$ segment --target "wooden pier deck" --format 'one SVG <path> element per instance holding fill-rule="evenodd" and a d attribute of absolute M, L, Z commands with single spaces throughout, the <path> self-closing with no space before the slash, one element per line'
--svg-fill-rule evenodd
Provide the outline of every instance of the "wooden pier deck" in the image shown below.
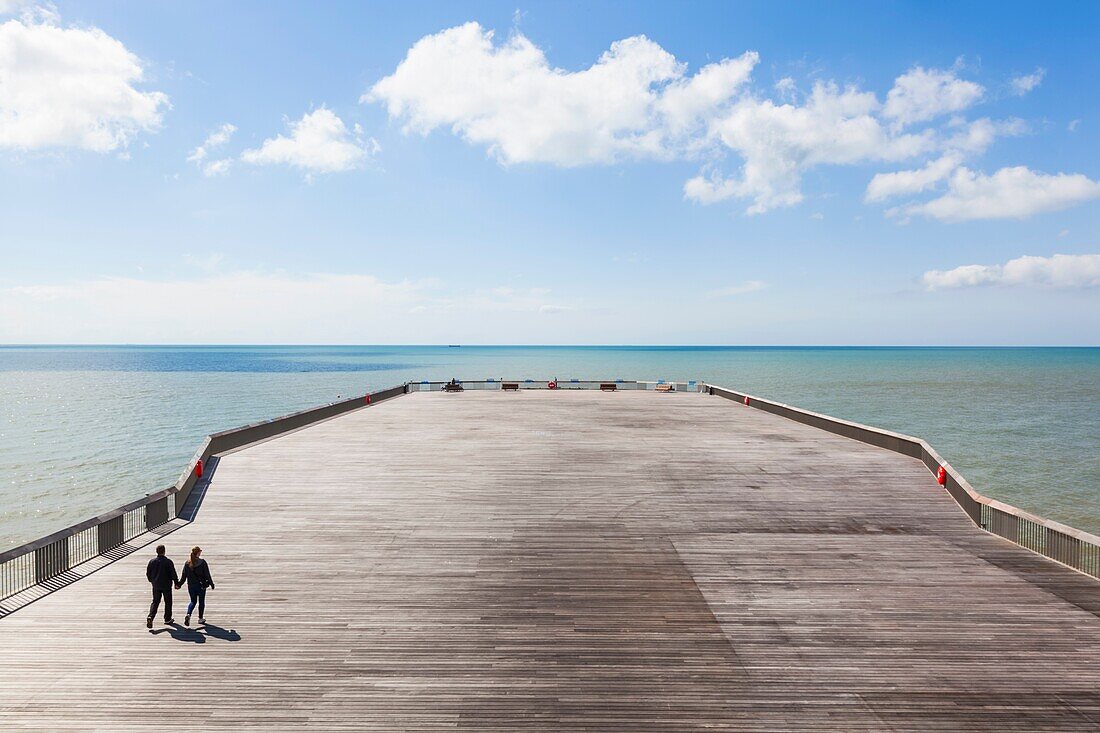
<path fill-rule="evenodd" d="M 723 730 L 749 731 L 1100 730 L 1100 583 L 975 528 L 920 462 L 709 395 L 642 391 L 410 393 L 222 457 L 196 520 L 163 539 L 179 567 L 194 543 L 203 546 L 218 587 L 208 593 L 208 626 L 144 628 L 149 591 L 143 572 L 152 548 L 135 553 L 0 620 L 0 731 L 64 731 Z M 182 623 L 186 592 L 179 591 L 174 616 Z"/>

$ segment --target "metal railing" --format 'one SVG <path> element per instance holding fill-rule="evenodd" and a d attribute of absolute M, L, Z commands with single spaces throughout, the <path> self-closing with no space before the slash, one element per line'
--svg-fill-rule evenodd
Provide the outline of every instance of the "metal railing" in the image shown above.
<path fill-rule="evenodd" d="M 64 574 L 82 563 L 119 547 L 135 537 L 166 523 L 174 513 L 176 488 L 169 488 L 142 498 L 104 514 L 0 554 L 0 601 Z"/>
<path fill-rule="evenodd" d="M 408 392 L 407 385 L 403 385 L 210 435 L 195 454 L 175 485 L 98 516 L 0 554 L 0 601 L 39 585 L 60 579 L 78 565 L 117 549 L 138 536 L 164 526 L 172 519 L 183 514 L 192 490 L 200 478 L 196 469 L 199 463 L 208 464 L 211 456 L 274 437 L 356 409 L 366 407 Z"/>
<path fill-rule="evenodd" d="M 977 527 L 1095 578 L 1100 578 L 1100 537 L 1057 522 L 1038 517 L 1011 505 L 986 497 L 978 492 L 923 439 L 851 422 L 724 388 L 706 384 L 702 388 L 710 394 L 720 396 L 757 409 L 856 440 L 920 459 L 934 476 L 942 467 L 945 471 L 944 488 Z"/>
<path fill-rule="evenodd" d="M 551 389 L 550 382 L 554 382 L 554 390 L 600 390 L 604 385 L 614 384 L 617 390 L 655 390 L 660 385 L 670 385 L 677 391 L 687 391 L 694 392 L 703 390 L 703 383 L 694 380 L 686 381 L 642 381 L 618 379 L 610 380 L 595 380 L 566 378 L 551 380 L 525 378 L 517 379 L 455 380 L 465 390 L 501 390 L 505 384 L 516 385 L 521 390 L 533 389 L 538 390 Z M 409 392 L 437 392 L 442 390 L 447 381 L 424 380 L 410 382 L 408 386 Z"/>

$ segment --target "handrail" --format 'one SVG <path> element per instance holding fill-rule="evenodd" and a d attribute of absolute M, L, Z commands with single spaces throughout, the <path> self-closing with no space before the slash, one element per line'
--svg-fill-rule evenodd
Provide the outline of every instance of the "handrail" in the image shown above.
<path fill-rule="evenodd" d="M 911 436 L 825 415 L 771 400 L 709 384 L 703 384 L 706 392 L 836 434 L 920 459 L 933 475 L 942 467 L 946 472 L 944 488 L 977 527 L 1009 540 L 1025 548 L 1093 577 L 1100 578 L 1100 537 L 1052 520 L 1047 520 L 1008 504 L 982 495 L 925 440 Z"/>
<path fill-rule="evenodd" d="M 176 487 L 172 486 L 158 492 L 146 496 L 110 511 L 53 533 L 44 537 L 0 553 L 0 564 L 19 556 L 41 548 L 58 541 L 75 535 L 89 528 L 102 524 L 134 510 L 154 503 L 176 493 Z"/>
<path fill-rule="evenodd" d="M 655 390 L 658 385 L 669 384 L 681 391 L 699 391 L 704 383 L 695 380 L 685 381 L 671 381 L 659 380 L 647 381 L 615 379 L 596 380 L 564 378 L 555 380 L 547 380 L 526 378 L 520 379 L 501 378 L 497 379 L 454 380 L 466 389 L 479 390 L 500 390 L 504 384 L 517 384 L 519 389 L 532 389 L 541 390 L 550 389 L 549 382 L 554 381 L 554 389 L 561 391 L 572 390 L 598 390 L 603 384 L 615 384 L 619 390 Z M 409 382 L 409 391 L 440 391 L 449 381 L 424 380 Z"/>
<path fill-rule="evenodd" d="M 174 485 L 77 524 L 0 553 L 0 601 L 67 572 L 77 565 L 118 547 L 139 535 L 162 526 L 183 513 L 191 491 L 199 478 L 195 468 L 201 460 L 205 465 L 211 456 L 283 434 L 352 410 L 366 407 L 407 392 L 407 383 L 397 386 L 212 434 L 206 437 Z"/>

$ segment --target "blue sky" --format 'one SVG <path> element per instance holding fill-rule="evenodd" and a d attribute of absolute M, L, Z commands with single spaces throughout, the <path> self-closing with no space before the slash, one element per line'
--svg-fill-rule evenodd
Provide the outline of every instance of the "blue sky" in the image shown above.
<path fill-rule="evenodd" d="M 1087 4 L 796 3 L 365 4 L 62 2 L 47 6 L 0 0 L 0 338 L 0 342 L 281 343 L 1100 344 L 1100 104 L 1096 88 L 1100 8 Z"/>

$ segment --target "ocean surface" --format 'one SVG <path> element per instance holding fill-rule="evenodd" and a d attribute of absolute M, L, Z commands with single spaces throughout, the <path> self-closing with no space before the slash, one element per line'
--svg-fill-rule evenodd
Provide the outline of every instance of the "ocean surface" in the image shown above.
<path fill-rule="evenodd" d="M 704 380 L 840 417 L 923 437 L 935 446 L 981 493 L 1100 535 L 1100 348 L 840 348 L 818 347 L 454 347 L 441 346 L 221 347 L 49 347 L 0 347 L 0 551 L 39 537 L 173 484 L 206 434 L 407 381 L 424 379 L 545 378 Z"/>

